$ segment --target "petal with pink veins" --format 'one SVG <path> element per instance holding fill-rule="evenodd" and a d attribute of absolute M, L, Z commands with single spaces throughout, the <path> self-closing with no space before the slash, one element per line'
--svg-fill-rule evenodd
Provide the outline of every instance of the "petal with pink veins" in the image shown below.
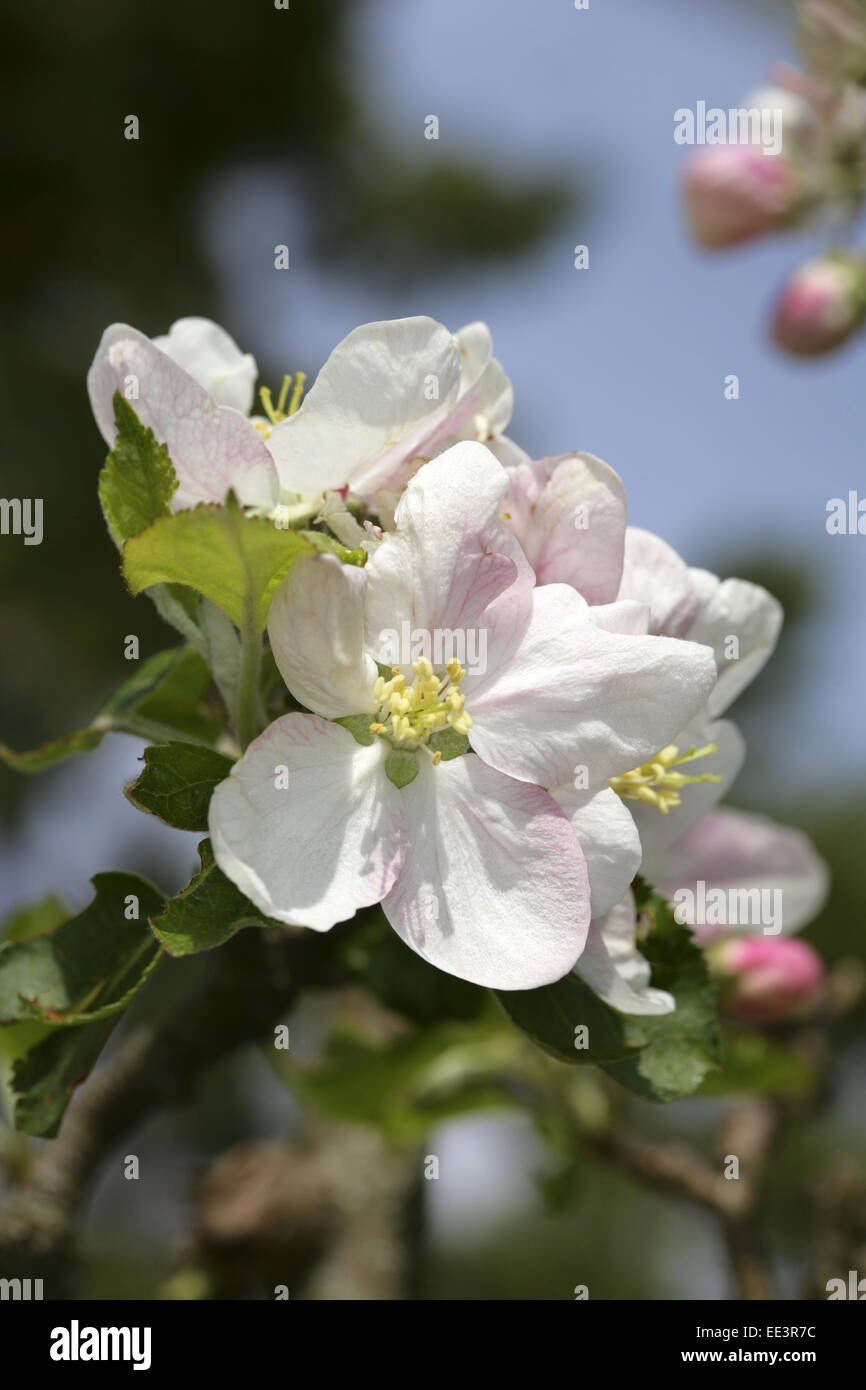
<path fill-rule="evenodd" d="M 208 820 L 215 858 L 221 870 L 260 910 L 276 920 L 324 931 L 353 915 L 357 909 L 378 903 L 391 889 L 403 861 L 406 839 L 406 819 L 399 792 L 383 773 L 387 747 L 381 740 L 368 747 L 359 745 L 345 728 L 314 715 L 291 713 L 276 720 L 250 746 L 212 796 Z"/>
<path fill-rule="evenodd" d="M 112 446 L 116 435 L 113 400 L 116 390 L 125 395 L 132 377 L 139 394 L 128 397 L 139 418 L 167 448 L 178 478 L 178 487 L 172 499 L 173 511 L 189 508 L 201 502 L 222 503 L 232 488 L 242 504 L 272 508 L 278 500 L 278 479 L 271 455 L 250 421 L 234 410 L 217 406 L 205 389 L 182 367 L 140 332 L 124 324 L 113 324 L 104 333 L 88 375 L 87 384 L 94 415 L 105 440 Z"/>
<path fill-rule="evenodd" d="M 529 989 L 554 982 L 568 972 L 583 948 L 590 917 L 589 889 L 586 867 L 578 841 L 560 807 L 541 789 L 504 777 L 470 754 L 434 766 L 424 759 L 418 775 L 402 792 L 409 829 L 404 868 L 382 907 L 400 937 L 425 959 L 442 970 L 475 983 L 497 989 Z"/>

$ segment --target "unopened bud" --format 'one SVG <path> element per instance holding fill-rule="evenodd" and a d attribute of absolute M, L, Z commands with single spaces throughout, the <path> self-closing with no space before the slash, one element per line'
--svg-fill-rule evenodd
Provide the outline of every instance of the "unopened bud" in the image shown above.
<path fill-rule="evenodd" d="M 687 163 L 683 186 L 686 209 L 695 239 L 706 248 L 718 248 L 733 245 L 783 227 L 800 208 L 803 200 L 802 180 L 797 168 L 783 155 L 766 154 L 761 145 L 715 145 L 693 155 Z"/>
<path fill-rule="evenodd" d="M 728 1012 L 745 1021 L 760 1024 L 769 1024 L 804 1016 L 814 1008 L 822 995 L 825 972 L 822 959 L 808 943 L 796 938 L 757 936 L 738 936 L 718 940 L 707 949 L 710 970 L 722 983 L 722 1003 Z"/>
<path fill-rule="evenodd" d="M 772 323 L 773 338 L 779 347 L 798 355 L 819 355 L 835 349 L 858 328 L 866 313 L 866 263 L 857 257 L 842 252 L 811 259 L 800 267 L 789 280 L 777 302 Z"/>

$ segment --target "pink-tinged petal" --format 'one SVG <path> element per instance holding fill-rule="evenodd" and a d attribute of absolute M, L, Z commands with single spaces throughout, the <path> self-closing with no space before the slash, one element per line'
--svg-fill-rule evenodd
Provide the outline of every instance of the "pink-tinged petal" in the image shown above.
<path fill-rule="evenodd" d="M 670 899 L 680 888 L 694 891 L 699 881 L 705 883 L 707 893 L 714 888 L 745 891 L 780 892 L 781 912 L 776 929 L 789 934 L 806 925 L 819 911 L 827 895 L 829 880 L 827 868 L 805 833 L 751 813 L 721 809 L 707 815 L 669 848 L 658 864 L 647 866 L 647 876 Z M 690 922 L 702 942 L 726 930 L 755 930 L 755 923 L 710 924 L 698 920 Z"/>
<path fill-rule="evenodd" d="M 590 914 L 587 872 L 580 846 L 562 811 L 544 791 L 500 775 L 470 754 L 438 765 L 424 759 L 419 774 L 403 791 L 409 834 L 404 868 L 382 907 L 397 932 L 413 950 L 442 970 L 481 985 L 501 989 L 529 989 L 556 981 L 571 968 L 584 945 Z"/>
<path fill-rule="evenodd" d="M 351 714 L 372 712 L 376 706 L 371 689 L 379 672 L 364 646 L 364 603 L 367 576 L 363 569 L 341 563 L 334 555 L 320 554 L 299 558 L 274 594 L 268 617 L 268 634 L 275 661 L 291 693 L 304 707 L 333 720 Z"/>
<path fill-rule="evenodd" d="M 359 326 L 338 344 L 322 368 L 299 410 L 273 430 L 268 442 L 278 468 L 282 486 L 289 491 L 315 493 L 348 485 L 354 494 L 367 496 L 386 486 L 403 465 L 421 452 L 424 442 L 451 411 L 457 399 L 461 373 L 460 354 L 452 333 L 431 318 L 414 317 Z"/>
<path fill-rule="evenodd" d="M 586 860 L 590 880 L 592 917 L 599 921 L 624 896 L 641 865 L 642 851 L 640 838 L 633 817 L 620 797 L 610 787 L 594 793 L 569 786 L 556 789 L 551 794 L 566 814 L 579 841 Z"/>
<path fill-rule="evenodd" d="M 352 916 L 357 909 L 379 902 L 390 890 L 402 864 L 406 840 L 406 821 L 398 790 L 383 773 L 387 747 L 381 740 L 369 747 L 360 746 L 346 729 L 314 715 L 288 714 L 275 721 L 252 743 L 210 800 L 209 825 L 216 862 L 224 873 L 263 912 L 277 920 L 323 931 Z"/>
<path fill-rule="evenodd" d="M 629 892 L 601 921 L 592 921 L 584 951 L 573 970 L 607 1005 L 620 1012 L 632 1015 L 659 1015 L 673 1012 L 676 1002 L 671 995 L 650 985 L 651 971 L 648 963 L 636 947 L 636 915 L 633 894 Z"/>
<path fill-rule="evenodd" d="M 783 611 L 779 602 L 761 586 L 733 578 L 722 581 L 708 571 L 692 569 L 690 573 L 699 601 L 699 608 L 687 635 L 690 640 L 704 643 L 713 648 L 719 676 L 708 706 L 710 716 L 717 717 L 724 712 L 759 672 L 775 648 L 783 620 Z"/>
<path fill-rule="evenodd" d="M 88 374 L 88 389 L 95 418 L 105 440 L 112 446 L 115 438 L 113 399 L 116 390 L 127 396 L 138 417 L 168 449 L 179 481 L 172 502 L 174 511 L 191 507 L 200 502 L 222 503 L 231 488 L 245 505 L 274 506 L 278 498 L 278 480 L 271 456 L 250 421 L 233 409 L 219 408 L 198 382 L 140 332 L 122 323 L 106 329 Z M 129 395 L 130 378 L 138 394 Z"/>
<path fill-rule="evenodd" d="M 255 358 L 250 353 L 242 353 L 230 335 L 217 324 L 205 318 L 188 317 L 174 321 L 168 334 L 154 337 L 154 344 L 188 372 L 210 395 L 217 405 L 234 409 L 247 416 L 252 409 L 257 369 Z"/>
<path fill-rule="evenodd" d="M 718 777 L 720 781 L 705 781 L 686 785 L 680 790 L 681 804 L 663 815 L 654 807 L 629 799 L 627 803 L 632 812 L 640 835 L 644 858 L 644 875 L 653 883 L 653 872 L 659 865 L 663 866 L 668 848 L 711 811 L 727 796 L 739 773 L 745 757 L 745 744 L 736 726 L 728 721 L 709 722 L 701 717 L 671 740 L 683 754 L 691 747 L 701 748 L 715 742 L 716 751 L 672 769 L 687 775 L 701 776 L 707 774 Z"/>
<path fill-rule="evenodd" d="M 510 487 L 503 506 L 510 518 L 509 524 L 534 569 L 538 584 L 561 582 L 576 588 L 591 604 L 605 604 L 617 597 L 622 572 L 626 521 L 625 492 L 620 478 L 607 464 L 587 453 L 571 453 L 520 465 L 510 473 Z"/>
<path fill-rule="evenodd" d="M 368 562 L 367 630 L 369 646 L 384 653 L 387 645 L 381 634 L 401 630 L 401 625 L 428 633 L 472 629 L 485 631 L 492 625 L 491 606 L 505 594 L 511 634 L 528 608 L 534 577 L 517 542 L 500 520 L 501 503 L 507 482 L 506 472 L 482 443 L 466 442 L 454 446 L 420 469 L 409 483 L 396 510 L 395 532 L 386 535 Z"/>
<path fill-rule="evenodd" d="M 626 532 L 623 571 L 618 596 L 648 603 L 650 607 L 650 632 L 671 637 L 685 637 L 698 612 L 698 600 L 688 567 L 674 549 L 654 534 L 636 527 L 628 527 Z"/>
<path fill-rule="evenodd" d="M 462 686 L 473 725 L 469 741 L 483 759 L 506 774 L 550 788 L 573 783 L 577 768 L 585 768 L 587 788 L 598 791 L 610 777 L 631 770 L 668 744 L 704 705 L 715 680 L 715 666 L 709 648 L 669 638 L 615 634 L 596 626 L 577 592 L 563 585 L 548 585 L 533 591 L 531 619 L 509 661 L 480 678 L 469 672 Z"/>

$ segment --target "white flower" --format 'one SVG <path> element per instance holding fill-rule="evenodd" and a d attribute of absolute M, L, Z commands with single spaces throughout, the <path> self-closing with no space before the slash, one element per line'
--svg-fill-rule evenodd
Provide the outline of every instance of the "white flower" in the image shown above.
<path fill-rule="evenodd" d="M 395 532 L 384 537 L 362 571 L 324 555 L 298 560 L 272 601 L 268 630 L 275 659 L 293 696 L 312 712 L 284 715 L 253 742 L 211 799 L 210 828 L 217 863 L 244 893 L 272 918 L 324 930 L 379 900 L 396 932 L 428 961 L 467 980 L 503 989 L 527 989 L 556 980 L 569 970 L 583 948 L 590 917 L 589 876 L 598 873 L 601 894 L 621 896 L 634 871 L 635 846 L 620 834 L 631 818 L 607 783 L 617 769 L 641 763 L 704 705 L 716 675 L 709 651 L 695 644 L 608 632 L 591 618 L 583 597 L 563 584 L 538 587 L 519 545 L 501 521 L 507 476 L 488 448 L 465 441 L 418 470 L 396 507 Z M 486 660 L 473 669 L 454 659 L 437 668 L 426 657 L 380 673 L 378 665 L 403 627 L 432 639 L 445 633 L 464 650 L 482 632 Z M 572 780 L 577 765 L 586 770 L 586 783 L 572 811 L 579 833 L 548 789 Z M 359 715 L 364 746 L 337 720 Z"/>
<path fill-rule="evenodd" d="M 242 352 L 229 334 L 217 324 L 205 318 L 187 317 L 173 322 L 168 334 L 153 338 L 154 344 L 188 372 L 210 395 L 217 405 L 232 408 L 244 415 L 251 415 L 255 396 L 255 385 L 258 374 L 256 361 L 252 354 Z"/>
<path fill-rule="evenodd" d="M 175 512 L 205 502 L 222 503 L 231 488 L 244 505 L 270 511 L 279 501 L 279 481 L 274 461 L 254 424 L 235 408 L 235 403 L 246 396 L 250 364 L 221 329 L 205 320 L 180 320 L 160 346 L 129 325 L 115 323 L 104 332 L 86 380 L 94 416 L 106 443 L 113 447 L 116 434 L 113 401 L 116 390 L 126 397 L 145 426 L 150 427 L 159 443 L 166 445 L 179 480 L 171 505 Z M 200 382 L 204 378 L 216 392 L 216 397 Z M 217 402 L 233 396 L 233 405 Z"/>
<path fill-rule="evenodd" d="M 382 490 L 397 497 L 412 471 L 448 446 L 461 440 L 498 441 L 509 421 L 512 408 L 512 389 L 499 363 L 492 356 L 490 333 L 483 323 L 470 324 L 454 334 L 431 318 L 422 316 L 360 325 L 334 348 L 297 412 L 276 426 L 268 440 L 285 489 L 303 494 L 347 487 L 353 495 L 371 499 Z"/>

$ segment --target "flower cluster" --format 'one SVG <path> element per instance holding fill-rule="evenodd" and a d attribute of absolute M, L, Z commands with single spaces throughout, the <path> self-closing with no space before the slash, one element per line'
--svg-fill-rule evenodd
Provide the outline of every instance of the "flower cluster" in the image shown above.
<path fill-rule="evenodd" d="M 711 250 L 726 248 L 767 234 L 814 225 L 824 243 L 813 256 L 794 270 L 778 296 L 771 315 L 772 336 L 779 348 L 802 357 L 828 353 L 850 338 L 866 322 L 866 250 L 849 245 L 866 190 L 866 11 L 860 0 L 796 0 L 796 31 L 807 69 L 779 68 L 774 84 L 751 95 L 739 110 L 751 139 L 729 144 L 723 135 L 689 158 L 684 172 L 683 191 L 688 220 L 697 242 Z M 759 139 L 766 118 L 782 123 L 778 141 L 770 148 Z"/>
<path fill-rule="evenodd" d="M 174 514 L 236 498 L 243 514 L 313 538 L 268 596 L 267 640 L 290 710 L 238 737 L 233 765 L 210 799 L 208 822 L 216 864 L 266 918 L 322 932 L 378 903 L 396 933 L 426 961 L 464 980 L 506 991 L 534 990 L 574 972 L 616 1011 L 658 1015 L 674 1009 L 673 997 L 650 983 L 650 968 L 640 952 L 633 883 L 638 873 L 674 904 L 693 891 L 680 917 L 704 940 L 739 933 L 794 931 L 814 914 L 824 894 L 824 869 L 802 834 L 718 806 L 740 769 L 745 747 L 726 711 L 772 653 L 783 617 L 776 599 L 756 585 L 690 568 L 663 539 L 628 524 L 623 482 L 608 464 L 582 451 L 534 460 L 507 436 L 513 392 L 482 323 L 452 333 L 428 317 L 360 326 L 338 344 L 305 397 L 302 378 L 286 379 L 276 396 L 261 390 L 262 413 L 254 413 L 255 362 L 222 329 L 203 319 L 183 319 L 155 341 L 122 324 L 106 330 L 88 378 L 94 415 L 109 445 L 115 445 L 118 391 L 168 452 L 178 482 L 170 501 Z M 736 892 L 768 889 L 781 896 L 771 924 L 719 909 Z"/>

